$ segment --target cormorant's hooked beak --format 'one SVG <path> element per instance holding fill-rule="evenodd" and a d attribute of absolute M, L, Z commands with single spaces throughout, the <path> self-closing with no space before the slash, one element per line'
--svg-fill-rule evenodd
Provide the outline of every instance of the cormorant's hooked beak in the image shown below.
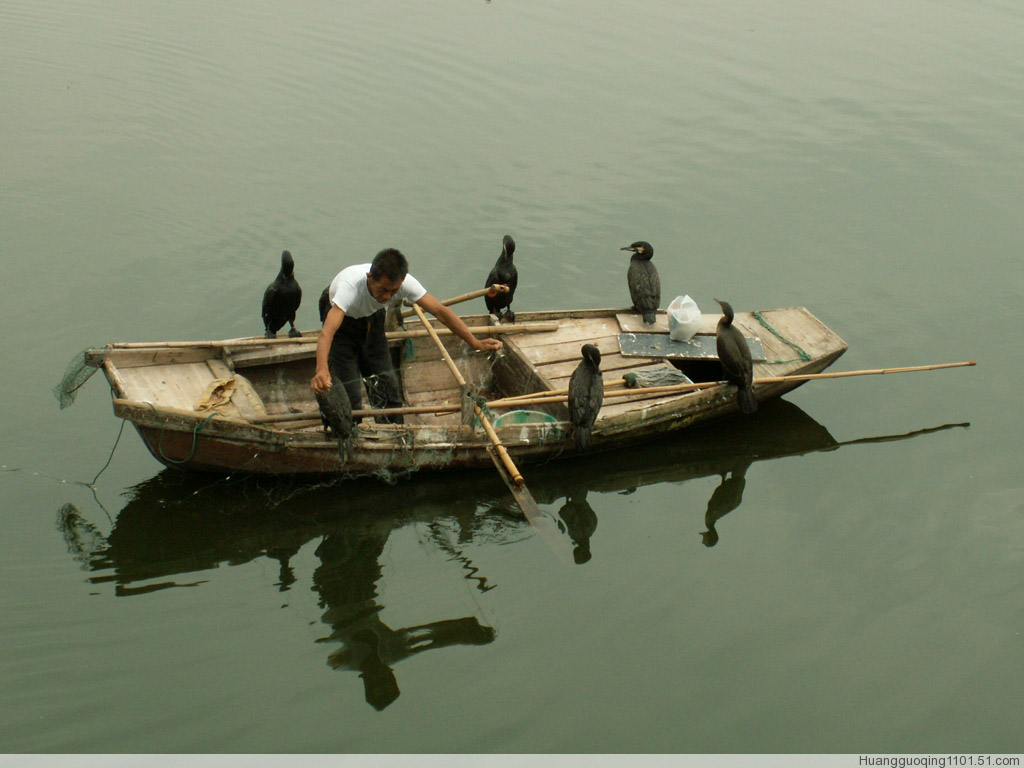
<path fill-rule="evenodd" d="M 620 250 L 625 251 L 629 251 L 634 253 L 638 253 L 640 252 L 640 248 L 633 246 L 628 246 L 620 248 Z"/>

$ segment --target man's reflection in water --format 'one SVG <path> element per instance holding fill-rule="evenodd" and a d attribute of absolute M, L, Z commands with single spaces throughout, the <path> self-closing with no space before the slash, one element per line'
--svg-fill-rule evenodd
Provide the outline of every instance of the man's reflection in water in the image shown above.
<path fill-rule="evenodd" d="M 708 502 L 705 518 L 706 531 L 701 532 L 702 541 L 705 546 L 710 547 L 715 546 L 719 540 L 719 536 L 715 528 L 715 523 L 725 515 L 740 506 L 745 486 L 745 474 L 753 460 L 750 456 L 739 460 L 732 468 L 730 474 L 727 470 L 721 474 L 722 481 L 713 493 Z"/>
<path fill-rule="evenodd" d="M 565 497 L 566 501 L 560 509 L 558 514 L 566 525 L 568 534 L 574 546 L 573 553 L 575 564 L 584 564 L 591 559 L 590 539 L 597 528 L 597 517 L 587 500 L 588 488 L 580 486 L 570 490 Z"/>
<path fill-rule="evenodd" d="M 278 562 L 279 566 L 279 579 L 276 585 L 281 592 L 287 592 L 297 580 L 291 562 L 291 558 L 295 556 L 299 550 L 299 546 L 291 546 L 287 547 L 271 547 L 266 550 L 266 556 Z"/>
<path fill-rule="evenodd" d="M 370 524 L 347 526 L 325 537 L 315 552 L 322 562 L 313 575 L 314 590 L 319 593 L 322 607 L 326 608 L 322 620 L 332 627 L 333 633 L 317 642 L 339 642 L 342 646 L 327 657 L 331 668 L 357 670 L 364 683 L 366 701 L 377 710 L 383 710 L 401 694 L 392 666 L 398 662 L 422 651 L 459 644 L 480 645 L 492 642 L 496 634 L 494 629 L 483 625 L 474 617 L 445 620 L 394 630 L 379 620 L 383 605 L 378 604 L 376 585 L 381 576 L 380 557 L 391 530 L 387 524 Z"/>

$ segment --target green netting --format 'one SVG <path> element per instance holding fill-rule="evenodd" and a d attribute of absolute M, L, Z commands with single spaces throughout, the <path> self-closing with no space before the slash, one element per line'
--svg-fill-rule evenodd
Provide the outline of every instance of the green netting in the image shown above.
<path fill-rule="evenodd" d="M 765 328 L 776 337 L 795 351 L 799 357 L 788 360 L 780 360 L 766 361 L 766 365 L 783 364 L 794 362 L 809 362 L 812 358 L 804 349 L 794 342 L 785 337 L 766 320 L 760 312 L 755 311 L 752 314 L 760 323 Z"/>
<path fill-rule="evenodd" d="M 390 452 L 383 461 L 384 467 L 374 471 L 372 476 L 391 484 L 422 469 L 443 469 L 451 464 L 459 447 L 467 438 L 466 426 L 477 432 L 472 442 L 486 442 L 487 438 L 475 413 L 475 405 L 493 424 L 500 416 L 487 406 L 488 400 L 499 396 L 493 391 L 494 367 L 502 364 L 502 353 L 488 356 L 486 365 L 480 365 L 481 355 L 466 347 L 449 352 L 459 367 L 466 384 L 459 422 L 431 424 L 410 424 L 408 415 L 404 427 L 396 426 L 393 442 L 389 443 Z M 534 423 L 516 425 L 517 429 L 506 433 L 506 437 L 519 438 L 526 436 L 533 443 L 559 444 L 565 441 L 566 424 L 545 413 L 545 420 Z M 375 387 L 374 376 L 364 379 L 368 392 Z M 508 421 L 496 425 L 502 427 L 516 422 L 512 416 Z M 473 364 L 462 365 L 462 361 L 473 357 Z M 357 472 L 342 474 L 351 478 L 358 477 Z"/>
<path fill-rule="evenodd" d="M 95 348 L 86 348 L 74 356 L 69 363 L 60 381 L 52 390 L 59 403 L 61 410 L 73 404 L 78 391 L 102 364 L 103 360 L 90 359 L 89 352 L 95 352 Z"/>

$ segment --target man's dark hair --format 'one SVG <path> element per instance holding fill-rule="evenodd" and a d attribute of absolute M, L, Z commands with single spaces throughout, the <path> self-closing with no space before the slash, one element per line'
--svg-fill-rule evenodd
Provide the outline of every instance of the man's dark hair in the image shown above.
<path fill-rule="evenodd" d="M 385 277 L 393 283 L 404 280 L 408 272 L 408 262 L 406 258 L 398 249 L 388 248 L 378 252 L 371 263 L 370 272 L 371 277 L 376 280 Z"/>

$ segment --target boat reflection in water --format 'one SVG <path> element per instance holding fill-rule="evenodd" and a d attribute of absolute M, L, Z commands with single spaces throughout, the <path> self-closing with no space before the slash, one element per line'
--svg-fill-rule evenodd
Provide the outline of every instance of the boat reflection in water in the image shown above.
<path fill-rule="evenodd" d="M 381 620 L 382 553 L 392 533 L 414 525 L 464 570 L 464 577 L 481 593 L 494 587 L 465 553 L 470 543 L 475 547 L 511 544 L 535 534 L 493 473 L 425 473 L 392 487 L 371 479 L 316 485 L 264 479 L 221 479 L 166 470 L 128 491 L 129 498 L 105 537 L 69 503 L 58 512 L 58 524 L 70 552 L 82 562 L 94 584 L 113 584 L 115 596 L 130 596 L 205 583 L 204 572 L 222 565 L 240 565 L 266 556 L 280 563 L 275 588 L 287 592 L 298 582 L 290 560 L 307 543 L 318 540 L 312 586 L 331 632 L 318 642 L 337 644 L 326 659 L 332 668 L 356 671 L 363 680 L 367 703 L 381 710 L 401 695 L 393 666 L 424 651 L 456 645 L 481 645 L 493 642 L 497 631 L 473 616 L 443 617 L 428 623 L 394 629 Z M 687 431 L 685 435 L 621 453 L 596 454 L 575 461 L 570 473 L 562 461 L 529 468 L 528 484 L 537 502 L 558 518 L 578 564 L 589 562 L 598 521 L 587 494 L 631 491 L 650 484 L 719 476 L 723 479 L 708 501 L 701 536 L 707 547 L 719 541 L 715 523 L 742 504 L 746 471 L 753 462 L 839 448 L 842 444 L 796 406 L 782 399 L 766 403 L 754 417 L 732 419 Z M 901 439 L 958 425 L 946 425 L 914 433 L 850 441 L 871 442 Z"/>

